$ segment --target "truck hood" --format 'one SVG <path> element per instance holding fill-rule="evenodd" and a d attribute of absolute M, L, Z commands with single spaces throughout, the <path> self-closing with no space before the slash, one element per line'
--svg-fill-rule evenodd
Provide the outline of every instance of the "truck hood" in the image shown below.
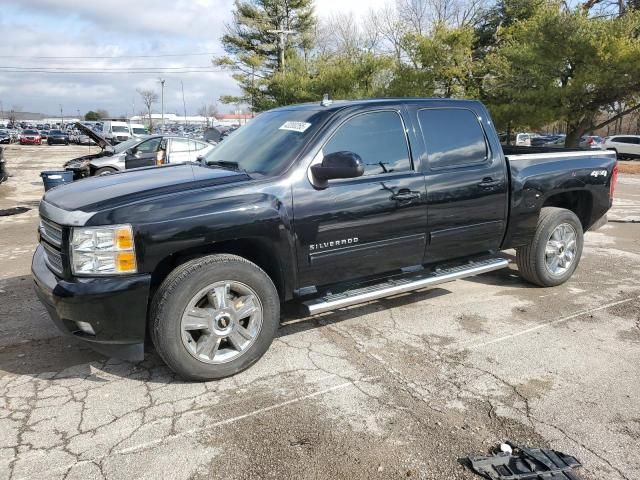
<path fill-rule="evenodd" d="M 108 175 L 88 178 L 58 187 L 47 192 L 43 198 L 43 202 L 63 210 L 70 211 L 96 212 L 105 209 L 128 204 L 151 197 L 204 187 L 244 181 L 252 179 L 247 174 L 231 170 L 204 167 L 197 164 L 170 164 L 165 166 L 133 169 Z"/>
<path fill-rule="evenodd" d="M 79 122 L 75 122 L 75 127 L 79 129 L 82 133 L 89 137 L 98 145 L 104 150 L 108 150 L 113 151 L 113 148 L 109 142 L 102 136 L 93 130 Z"/>

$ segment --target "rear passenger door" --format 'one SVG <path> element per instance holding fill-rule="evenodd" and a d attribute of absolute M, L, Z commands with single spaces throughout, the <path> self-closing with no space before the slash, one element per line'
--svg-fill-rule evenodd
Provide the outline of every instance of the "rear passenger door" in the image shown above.
<path fill-rule="evenodd" d="M 491 145 L 485 129 L 493 128 L 483 111 L 447 106 L 432 108 L 415 108 L 414 113 L 424 141 L 425 168 L 428 210 L 427 245 L 424 262 L 428 263 L 461 257 L 499 249 L 505 231 L 508 202 L 508 182 L 506 164 L 498 143 Z"/>

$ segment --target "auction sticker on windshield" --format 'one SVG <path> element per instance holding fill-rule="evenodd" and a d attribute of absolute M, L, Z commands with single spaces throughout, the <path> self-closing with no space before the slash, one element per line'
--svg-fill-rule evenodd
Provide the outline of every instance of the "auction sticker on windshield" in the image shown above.
<path fill-rule="evenodd" d="M 311 125 L 311 123 L 296 121 L 287 121 L 278 129 L 282 130 L 286 130 L 298 132 L 302 133 L 308 129 Z"/>

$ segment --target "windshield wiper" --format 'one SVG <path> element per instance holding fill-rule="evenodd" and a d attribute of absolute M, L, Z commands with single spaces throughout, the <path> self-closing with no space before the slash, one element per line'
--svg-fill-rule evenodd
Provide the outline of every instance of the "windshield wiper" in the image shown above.
<path fill-rule="evenodd" d="M 206 166 L 214 166 L 232 170 L 248 174 L 249 173 L 245 170 L 240 168 L 238 162 L 220 160 L 216 161 L 207 162 Z"/>

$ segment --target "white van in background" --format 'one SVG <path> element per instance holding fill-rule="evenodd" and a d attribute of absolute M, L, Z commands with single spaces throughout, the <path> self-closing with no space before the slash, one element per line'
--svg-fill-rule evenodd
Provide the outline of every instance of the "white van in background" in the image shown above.
<path fill-rule="evenodd" d="M 516 136 L 515 146 L 531 146 L 531 139 L 532 135 L 528 133 L 518 133 Z"/>
<path fill-rule="evenodd" d="M 139 137 L 149 135 L 149 133 L 145 126 L 141 124 L 130 123 L 129 125 L 130 133 L 132 137 Z"/>
<path fill-rule="evenodd" d="M 131 138 L 131 134 L 128 123 L 122 121 L 118 121 L 104 120 L 101 132 L 102 136 L 106 139 L 113 145 L 123 142 Z"/>

